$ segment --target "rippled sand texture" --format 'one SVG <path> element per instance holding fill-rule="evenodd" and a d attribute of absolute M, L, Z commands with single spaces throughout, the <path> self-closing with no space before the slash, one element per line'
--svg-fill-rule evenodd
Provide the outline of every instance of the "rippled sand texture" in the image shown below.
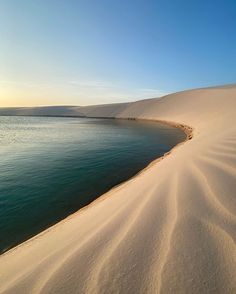
<path fill-rule="evenodd" d="M 95 202 L 48 230 L 10 251 L 0 257 L 0 293 L 7 293 L 136 293 L 236 293 L 236 120 L 236 86 L 193 90 L 169 95 L 160 99 L 152 99 L 128 104 L 124 107 L 108 106 L 79 108 L 79 111 L 89 116 L 110 116 L 164 120 L 193 127 L 193 138 L 173 149 L 171 153 L 162 160 L 152 164 L 144 171 L 134 178 L 112 190 Z"/>

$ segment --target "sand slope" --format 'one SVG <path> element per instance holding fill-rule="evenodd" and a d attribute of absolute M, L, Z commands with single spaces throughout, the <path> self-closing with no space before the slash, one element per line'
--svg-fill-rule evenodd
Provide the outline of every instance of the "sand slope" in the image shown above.
<path fill-rule="evenodd" d="M 9 293 L 152 293 L 236 293 L 236 139 L 236 87 L 229 87 L 193 90 L 169 95 L 160 99 L 153 99 L 127 104 L 118 111 L 109 107 L 90 107 L 79 110 L 92 116 L 110 116 L 111 111 L 120 117 L 155 119 L 180 123 L 193 127 L 193 139 L 178 146 L 162 160 L 156 162 L 136 177 L 109 192 L 91 205 L 29 241 L 5 254 L 0 257 L 0 293 Z"/>

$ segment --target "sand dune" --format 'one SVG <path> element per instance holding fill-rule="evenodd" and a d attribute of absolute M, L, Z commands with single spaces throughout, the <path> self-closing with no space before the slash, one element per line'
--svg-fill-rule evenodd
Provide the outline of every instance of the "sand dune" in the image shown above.
<path fill-rule="evenodd" d="M 3 116 L 10 116 L 14 115 L 21 116 L 27 115 L 25 116 L 81 116 L 81 117 L 85 116 L 84 114 L 80 112 L 80 107 L 72 106 L 43 106 L 41 107 L 6 107 L 0 108 L 0 115 Z"/>
<path fill-rule="evenodd" d="M 87 207 L 34 238 L 11 250 L 0 257 L 0 293 L 143 293 L 236 293 L 236 119 L 236 86 L 193 90 L 166 96 L 160 99 L 152 99 L 116 106 L 85 107 L 78 110 L 82 113 L 92 116 L 115 116 L 123 118 L 156 119 L 186 125 L 193 128 L 193 138 L 179 145 L 167 156 L 153 163 L 136 177 L 113 189 Z"/>

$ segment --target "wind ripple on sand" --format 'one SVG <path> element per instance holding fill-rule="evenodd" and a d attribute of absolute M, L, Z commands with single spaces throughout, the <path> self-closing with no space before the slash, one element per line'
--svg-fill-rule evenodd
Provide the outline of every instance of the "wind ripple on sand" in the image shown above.
<path fill-rule="evenodd" d="M 236 152 L 236 87 L 232 87 L 201 89 L 172 94 L 160 99 L 152 99 L 116 106 L 87 107 L 79 109 L 81 113 L 97 116 L 109 117 L 113 113 L 122 118 L 139 118 L 178 122 L 182 125 L 188 125 L 194 128 L 193 138 L 175 148 L 163 160 L 155 162 L 139 175 L 111 191 L 87 207 L 43 233 L 0 257 L 0 293 L 87 293 L 92 294 L 109 293 L 134 294 L 159 293 L 187 293 L 236 293 Z"/>

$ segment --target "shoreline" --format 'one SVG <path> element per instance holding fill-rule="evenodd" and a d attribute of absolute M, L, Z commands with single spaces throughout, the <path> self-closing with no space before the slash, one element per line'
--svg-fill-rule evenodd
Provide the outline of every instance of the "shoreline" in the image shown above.
<path fill-rule="evenodd" d="M 234 293 L 236 289 L 236 208 L 235 192 L 236 188 L 236 161 L 235 157 L 236 143 L 236 86 L 189 90 L 168 95 L 160 99 L 149 99 L 126 104 L 82 107 L 79 111 L 88 117 L 113 117 L 117 118 L 168 122 L 173 126 L 181 128 L 186 133 L 186 139 L 175 146 L 167 153 L 153 161 L 133 177 L 113 188 L 83 208 L 46 230 L 0 256 L 0 293 L 55 293 L 59 294 L 72 293 L 150 293 L 163 293 L 167 294 L 180 293 Z"/>
<path fill-rule="evenodd" d="M 29 243 L 42 236 L 46 233 L 51 231 L 57 226 L 65 222 L 73 217 L 75 217 L 84 210 L 86 210 L 97 202 L 105 200 L 109 195 L 121 186 L 128 184 L 131 181 L 135 179 L 143 173 L 154 165 L 163 160 L 172 153 L 174 149 L 188 141 L 193 138 L 193 128 L 189 126 L 173 122 L 158 120 L 150 119 L 143 119 L 131 118 L 135 121 L 140 121 L 155 122 L 164 124 L 180 129 L 184 132 L 186 136 L 185 140 L 180 142 L 168 151 L 161 156 L 153 160 L 146 166 L 139 171 L 137 173 L 126 180 L 112 187 L 107 191 L 99 196 L 91 202 L 83 207 L 79 209 L 75 212 L 68 215 L 68 216 L 52 225 L 37 234 L 0 254 L 0 258 L 8 253 L 10 253 L 22 246 L 26 245 L 26 243 Z M 131 120 L 130 118 L 102 117 L 77 117 L 80 118 L 105 119 L 124 120 Z M 63 118 L 67 117 L 70 118 L 70 116 L 62 116 Z M 51 116 L 43 116 L 46 117 L 53 117 Z M 40 116 L 35 116 L 38 117 Z"/>

